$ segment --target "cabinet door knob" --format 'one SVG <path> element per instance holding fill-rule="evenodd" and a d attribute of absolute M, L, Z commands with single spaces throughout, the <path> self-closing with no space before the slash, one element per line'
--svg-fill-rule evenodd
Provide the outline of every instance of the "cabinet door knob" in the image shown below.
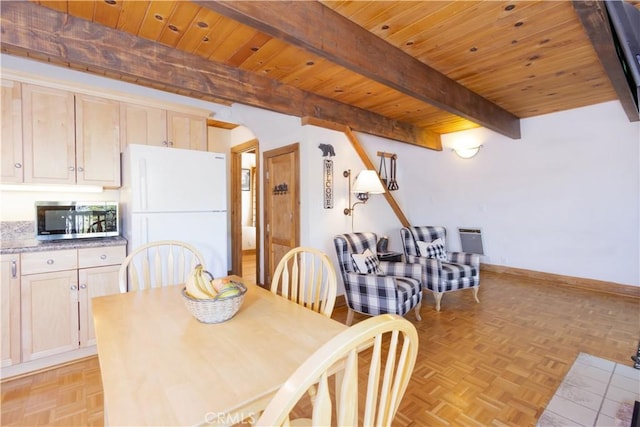
<path fill-rule="evenodd" d="M 78 167 L 77 170 L 79 172 L 83 172 L 84 171 L 83 167 Z"/>
<path fill-rule="evenodd" d="M 75 167 L 71 166 L 67 169 L 70 171 L 74 171 L 75 169 Z"/>
<path fill-rule="evenodd" d="M 20 163 L 16 163 L 15 162 L 14 167 L 20 169 L 18 168 L 22 168 L 22 164 Z"/>
<path fill-rule="evenodd" d="M 71 285 L 70 290 L 74 291 L 77 290 L 77 286 L 75 285 Z"/>
<path fill-rule="evenodd" d="M 170 144 L 166 141 L 163 141 L 162 144 L 163 146 L 167 146 Z"/>
<path fill-rule="evenodd" d="M 106 254 L 102 254 L 100 257 L 101 260 L 105 260 L 107 259 L 107 255 Z"/>
<path fill-rule="evenodd" d="M 11 272 L 12 278 L 17 278 L 17 261 L 13 260 L 11 262 Z"/>
<path fill-rule="evenodd" d="M 49 265 L 53 265 L 54 264 L 54 260 L 53 259 L 49 259 L 45 262 Z"/>
<path fill-rule="evenodd" d="M 86 287 L 86 284 L 81 284 L 80 287 L 80 289 L 86 289 L 87 285 Z"/>

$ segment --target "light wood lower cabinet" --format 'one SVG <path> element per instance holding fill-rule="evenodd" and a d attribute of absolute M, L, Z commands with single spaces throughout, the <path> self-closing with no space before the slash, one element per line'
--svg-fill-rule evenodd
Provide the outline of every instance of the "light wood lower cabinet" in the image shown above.
<path fill-rule="evenodd" d="M 78 272 L 80 290 L 79 293 L 80 345 L 82 347 L 96 344 L 95 333 L 91 304 L 91 300 L 96 297 L 119 293 L 118 277 L 119 265 L 114 266 L 100 267 L 81 269 Z"/>
<path fill-rule="evenodd" d="M 6 367 L 19 363 L 21 358 L 20 328 L 20 254 L 13 255 L 0 255 L 0 265 L 1 309 L 0 314 L 1 340 L 0 344 L 1 358 L 1 366 Z"/>
<path fill-rule="evenodd" d="M 119 292 L 117 276 L 120 263 L 124 260 L 126 251 L 124 246 L 78 249 L 28 253 L 22 254 L 21 314 L 22 322 L 22 361 L 25 362 L 66 352 L 95 344 L 95 339 L 91 309 L 91 298 Z"/>
<path fill-rule="evenodd" d="M 57 272 L 28 275 L 22 275 L 22 327 L 23 361 L 28 361 L 73 350 L 79 347 L 78 302 L 78 287 L 77 270 L 66 270 Z"/>

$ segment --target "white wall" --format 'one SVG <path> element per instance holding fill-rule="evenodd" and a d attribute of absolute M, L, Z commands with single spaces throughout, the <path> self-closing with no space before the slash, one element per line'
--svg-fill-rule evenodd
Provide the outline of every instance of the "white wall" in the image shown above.
<path fill-rule="evenodd" d="M 594 106 L 522 120 L 522 140 L 512 140 L 482 128 L 443 136 L 445 147 L 455 145 L 458 139 L 469 138 L 481 141 L 484 145 L 479 154 L 471 160 L 460 159 L 448 149 L 438 152 L 359 133 L 358 137 L 374 164 L 378 164 L 377 151 L 395 152 L 398 156 L 397 177 L 400 189 L 392 194 L 411 223 L 416 225 L 441 224 L 449 230 L 448 248 L 459 249 L 457 226 L 482 228 L 487 263 L 640 286 L 640 123 L 629 123 L 617 101 Z M 341 212 L 347 205 L 347 179 L 342 177 L 342 170 L 351 169 L 354 175 L 364 166 L 342 133 L 300 124 L 301 119 L 238 104 L 229 107 L 197 102 L 198 106 L 214 111 L 219 119 L 241 124 L 246 137 L 231 138 L 231 145 L 256 137 L 262 152 L 299 141 L 301 158 L 301 244 L 321 248 L 336 262 L 332 239 L 334 235 L 351 231 L 351 221 Z M 372 196 L 368 203 L 355 208 L 355 229 L 372 231 L 390 237 L 390 249 L 400 251 L 399 222 L 382 196 Z M 2 55 L 2 65 L 68 80 L 127 91 L 131 85 L 67 70 L 43 64 Z M 328 143 L 334 145 L 334 209 L 323 209 L 322 155 L 318 143 Z M 185 97 L 163 93 L 168 102 L 183 102 Z M 25 216 L 32 216 L 32 207 L 20 201 Z M 3 220 L 7 209 L 7 195 L 1 194 Z M 158 96 L 157 91 L 138 87 L 147 96 Z M 12 208 L 11 219 L 22 216 Z"/>
<path fill-rule="evenodd" d="M 392 194 L 410 222 L 416 225 L 438 224 L 447 227 L 449 234 L 448 245 L 453 251 L 461 248 L 457 227 L 478 227 L 482 229 L 485 256 L 483 262 L 552 273 L 633 285 L 640 285 L 640 173 L 640 124 L 628 122 L 617 101 L 603 104 L 522 120 L 522 139 L 513 140 L 482 128 L 443 136 L 444 151 L 437 152 L 364 134 L 357 135 L 373 163 L 378 164 L 377 150 L 398 154 L 397 177 L 400 189 Z M 300 142 L 302 199 L 301 244 L 317 247 L 327 252 L 336 262 L 332 240 L 333 235 L 351 231 L 350 219 L 341 212 L 347 205 L 347 179 L 342 177 L 342 171 L 349 168 L 356 174 L 364 166 L 343 134 L 311 126 L 301 126 L 299 119 L 245 106 L 233 105 L 234 117 L 253 130 L 264 151 L 295 142 Z M 391 250 L 401 250 L 399 230 L 401 225 L 382 196 L 373 196 L 367 204 L 357 206 L 355 212 L 355 230 L 371 230 L 390 237 Z M 335 209 L 324 209 L 322 195 L 322 158 L 318 143 L 330 143 L 335 147 L 334 168 Z M 482 142 L 483 146 L 479 154 L 471 159 L 460 159 L 449 148 L 467 140 Z"/>
<path fill-rule="evenodd" d="M 479 129 L 447 135 L 442 139 L 446 146 L 454 146 L 458 139 L 470 138 L 485 144 L 474 159 L 464 160 L 447 150 L 441 153 L 430 152 L 407 146 L 398 162 L 402 173 L 401 184 L 420 183 L 419 189 L 413 186 L 415 193 L 401 192 L 400 202 L 412 224 L 443 224 L 451 232 L 449 245 L 459 249 L 458 226 L 482 228 L 486 256 L 484 262 L 560 274 L 637 285 L 640 281 L 639 259 L 640 127 L 638 123 L 629 123 L 617 101 L 594 106 L 522 120 L 522 140 L 511 140 L 484 129 Z"/>

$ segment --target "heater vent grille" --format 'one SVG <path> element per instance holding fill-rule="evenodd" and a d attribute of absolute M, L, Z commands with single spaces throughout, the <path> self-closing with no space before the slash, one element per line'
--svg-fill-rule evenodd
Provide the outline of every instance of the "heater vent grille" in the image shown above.
<path fill-rule="evenodd" d="M 484 255 L 484 251 L 483 246 L 481 229 L 477 228 L 458 228 L 461 244 L 461 250 L 464 252 L 477 254 Z"/>

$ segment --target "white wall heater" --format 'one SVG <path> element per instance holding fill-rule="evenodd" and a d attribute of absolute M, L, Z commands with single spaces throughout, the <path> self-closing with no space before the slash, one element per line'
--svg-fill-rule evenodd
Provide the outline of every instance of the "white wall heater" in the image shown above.
<path fill-rule="evenodd" d="M 481 228 L 463 228 L 459 227 L 458 229 L 460 237 L 461 244 L 461 248 L 462 252 L 472 253 L 477 254 L 484 255 L 484 251 L 483 246 Z"/>

